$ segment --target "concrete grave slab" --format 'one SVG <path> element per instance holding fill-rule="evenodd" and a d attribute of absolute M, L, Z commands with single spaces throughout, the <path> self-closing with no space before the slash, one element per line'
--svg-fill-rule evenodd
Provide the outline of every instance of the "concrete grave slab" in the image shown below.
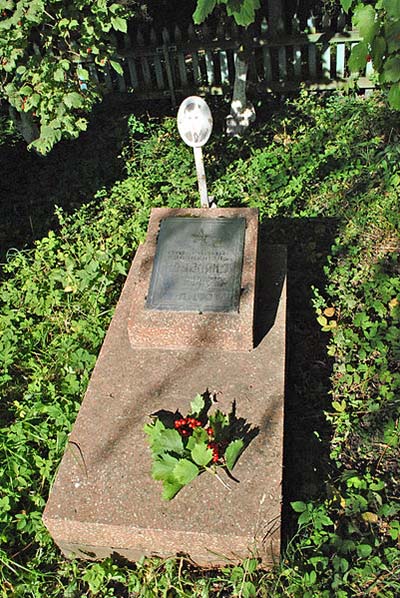
<path fill-rule="evenodd" d="M 204 565 L 237 562 L 250 555 L 260 556 L 266 566 L 279 557 L 283 436 L 283 411 L 285 368 L 285 317 L 286 304 L 285 283 L 286 259 L 284 247 L 261 246 L 258 267 L 259 280 L 256 305 L 255 348 L 247 352 L 220 351 L 212 347 L 179 349 L 133 348 L 128 333 L 128 322 L 137 285 L 141 284 L 139 268 L 148 252 L 142 245 L 137 253 L 102 348 L 43 515 L 44 521 L 56 543 L 67 556 L 99 558 L 114 554 L 134 561 L 145 555 L 173 556 L 177 553 L 187 553 L 196 562 Z M 187 411 L 190 400 L 207 389 L 215 391 L 221 411 L 230 412 L 235 401 L 237 414 L 260 431 L 241 456 L 233 471 L 238 482 L 224 478 L 231 488 L 227 488 L 205 472 L 169 502 L 161 500 L 161 483 L 150 478 L 151 454 L 142 428 L 150 414 L 162 409 Z"/>
<path fill-rule="evenodd" d="M 245 208 L 187 209 L 154 208 L 151 214 L 146 241 L 137 263 L 137 282 L 133 291 L 128 326 L 128 333 L 132 347 L 137 348 L 187 349 L 193 347 L 216 348 L 233 351 L 247 351 L 253 348 L 253 322 L 258 231 L 258 210 Z M 204 241 L 198 232 L 183 237 L 187 243 L 175 244 L 161 226 L 167 223 L 177 225 L 180 219 L 182 225 L 204 222 Z M 229 303 L 231 298 L 225 299 L 229 284 L 235 277 L 239 257 L 241 262 L 238 283 L 239 304 L 237 309 L 213 311 L 213 304 L 217 306 Z M 222 231 L 233 221 L 245 221 L 244 248 L 238 247 L 239 243 L 229 243 L 229 232 Z M 176 295 L 163 300 L 157 299 L 161 309 L 148 309 L 157 305 L 154 281 L 159 282 L 159 287 L 177 287 Z M 228 270 L 226 284 L 218 289 L 217 285 L 226 273 L 206 271 L 213 268 Z M 165 251 L 160 255 L 158 243 L 159 236 Z M 196 311 L 196 304 L 202 306 L 202 311 Z M 168 254 L 175 254 L 174 258 L 168 259 Z M 171 225 L 170 236 L 175 233 Z M 213 246 L 219 240 L 218 247 Z"/>

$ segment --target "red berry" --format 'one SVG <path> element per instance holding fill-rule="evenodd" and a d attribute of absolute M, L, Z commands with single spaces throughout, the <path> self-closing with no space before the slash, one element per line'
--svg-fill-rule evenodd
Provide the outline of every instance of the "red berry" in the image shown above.
<path fill-rule="evenodd" d="M 93 50 L 89 47 L 88 49 L 87 47 L 87 53 L 91 53 L 92 51 Z"/>
<path fill-rule="evenodd" d="M 211 436 L 215 435 L 214 434 L 214 430 L 210 427 L 209 426 L 206 430 L 208 435 Z"/>
<path fill-rule="evenodd" d="M 371 62 L 372 58 L 370 54 L 369 53 L 366 57 L 366 61 L 369 62 Z"/>

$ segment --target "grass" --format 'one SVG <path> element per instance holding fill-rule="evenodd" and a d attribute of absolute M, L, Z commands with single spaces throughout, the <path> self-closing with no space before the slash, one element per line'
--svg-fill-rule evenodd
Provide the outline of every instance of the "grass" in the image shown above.
<path fill-rule="evenodd" d="M 1 588 L 3 596 L 235 596 L 344 597 L 369 595 L 392 598 L 400 594 L 398 463 L 399 431 L 399 233 L 398 116 L 388 110 L 378 96 L 367 100 L 337 95 L 318 98 L 305 92 L 293 100 L 261 107 L 259 125 L 244 140 L 226 139 L 222 132 L 223 106 L 212 106 L 217 128 L 204 153 L 210 190 L 220 206 L 239 205 L 259 208 L 262 230 L 272 242 L 288 245 L 288 359 L 286 401 L 282 561 L 271 572 L 264 571 L 254 559 L 218 570 L 198 569 L 188 558 L 146 559 L 132 566 L 109 559 L 95 564 L 63 560 L 40 521 L 45 500 L 136 247 L 143 239 L 152 206 L 184 207 L 198 204 L 192 153 L 178 138 L 174 120 L 135 115 L 130 119 L 118 104 L 111 129 L 106 129 L 110 108 L 97 114 L 99 124 L 78 142 L 62 145 L 48 158 L 25 157 L 21 146 L 0 146 L 10 200 L 29 195 L 30 216 L 38 215 L 36 222 L 2 234 L 5 261 L 0 289 L 1 420 L 0 439 L 1 460 L 0 533 Z M 30 166 L 30 179 L 11 166 L 17 155 Z M 59 210 L 57 223 L 50 214 L 55 203 L 69 208 L 70 216 Z M 107 158 L 99 149 L 108 138 L 114 139 Z M 42 184 L 32 185 L 40 162 Z M 42 211 L 36 209 L 42 197 L 46 198 Z"/>

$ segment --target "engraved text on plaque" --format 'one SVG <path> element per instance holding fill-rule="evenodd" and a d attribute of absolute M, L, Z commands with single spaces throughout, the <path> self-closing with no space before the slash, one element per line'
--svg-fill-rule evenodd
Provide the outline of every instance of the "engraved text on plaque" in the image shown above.
<path fill-rule="evenodd" d="M 145 308 L 156 310 L 211 312 L 230 312 L 239 310 L 240 286 L 241 282 L 245 229 L 245 218 L 216 218 L 170 217 L 161 221 L 151 279 Z"/>

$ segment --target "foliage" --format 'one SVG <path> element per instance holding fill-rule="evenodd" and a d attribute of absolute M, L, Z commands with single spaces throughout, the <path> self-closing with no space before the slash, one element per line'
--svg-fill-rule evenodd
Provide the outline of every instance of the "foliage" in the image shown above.
<path fill-rule="evenodd" d="M 7 144 L 12 143 L 17 143 L 18 139 L 18 133 L 15 127 L 14 123 L 11 118 L 0 114 L 0 146 L 7 143 Z"/>
<path fill-rule="evenodd" d="M 260 0 L 197 0 L 197 6 L 192 18 L 196 24 L 202 23 L 213 11 L 217 5 L 225 5 L 227 13 L 227 15 L 233 17 L 237 25 L 246 27 L 254 22 L 256 10 L 260 8 Z"/>
<path fill-rule="evenodd" d="M 368 61 L 372 60 L 374 69 L 378 74 L 380 83 L 388 92 L 388 101 L 390 106 L 395 109 L 400 110 L 400 3 L 396 0 L 376 0 L 372 2 L 361 2 L 357 0 L 341 0 L 341 4 L 347 13 L 351 8 L 353 12 L 353 26 L 359 30 L 363 40 L 353 47 L 349 61 L 349 66 L 352 71 L 361 71 Z"/>
<path fill-rule="evenodd" d="M 290 348 L 296 352 L 287 367 L 296 395 L 298 419 L 290 444 L 306 425 L 313 426 L 323 408 L 331 431 L 322 438 L 330 453 L 326 469 L 318 468 L 318 496 L 304 482 L 305 463 L 294 471 L 287 464 L 284 479 L 291 478 L 290 500 L 299 524 L 297 533 L 286 544 L 282 560 L 271 572 L 263 571 L 256 558 L 217 570 L 198 569 L 182 556 L 168 560 L 144 559 L 129 568 L 110 559 L 95 564 L 61 560 L 40 520 L 44 503 L 136 246 L 144 239 L 151 206 L 180 207 L 198 205 L 192 153 L 179 140 L 174 120 L 158 123 L 130 119 L 133 135 L 123 153 L 127 174 L 109 191 L 100 191 L 93 202 L 67 217 L 59 210 L 60 228 L 37 243 L 33 251 L 17 251 L 4 267 L 0 295 L 1 416 L 0 441 L 1 593 L 5 596 L 157 596 L 277 596 L 322 598 L 373 595 L 383 598 L 395 598 L 400 592 L 398 453 L 399 447 L 399 229 L 398 197 L 400 192 L 398 118 L 377 95 L 367 100 L 336 95 L 320 100 L 305 92 L 277 113 L 268 108 L 268 120 L 244 140 L 215 135 L 204 151 L 211 192 L 220 206 L 240 205 L 258 208 L 272 242 L 288 244 L 288 299 L 297 296 L 297 281 L 308 283 L 300 291 L 314 302 L 314 328 L 293 303 L 289 316 L 289 337 L 300 328 L 306 341 Z M 317 226 L 325 236 L 330 226 L 335 233 L 327 256 L 312 235 Z M 293 255 L 308 254 L 308 271 L 300 271 Z M 313 354 L 315 344 L 326 341 L 327 347 L 323 357 Z M 322 264 L 325 268 L 324 280 L 316 272 Z M 293 374 L 294 361 L 302 364 Z"/>
<path fill-rule="evenodd" d="M 204 471 L 216 475 L 217 467 L 224 467 L 230 472 L 233 468 L 245 445 L 244 439 L 235 435 L 235 419 L 233 414 L 226 415 L 219 410 L 209 415 L 208 411 L 212 403 L 209 393 L 202 395 L 197 395 L 191 403 L 191 411 L 184 419 L 179 412 L 174 413 L 164 411 L 159 416 L 155 416 L 150 424 L 145 425 L 144 430 L 148 436 L 153 460 L 152 473 L 153 479 L 163 481 L 163 498 L 170 501 L 183 487 L 191 482 Z"/>
<path fill-rule="evenodd" d="M 0 0 L 0 97 L 7 100 L 14 109 L 34 124 L 39 126 L 39 138 L 31 144 L 39 153 L 46 154 L 56 142 L 63 138 L 75 138 L 87 125 L 87 114 L 102 95 L 102 87 L 90 74 L 91 63 L 100 71 L 107 72 L 108 64 L 120 74 L 122 69 L 119 63 L 113 59 L 114 50 L 110 32 L 126 32 L 131 3 L 116 1 L 111 3 L 104 0 L 76 0 L 67 3 L 59 1 L 41 0 Z"/>

